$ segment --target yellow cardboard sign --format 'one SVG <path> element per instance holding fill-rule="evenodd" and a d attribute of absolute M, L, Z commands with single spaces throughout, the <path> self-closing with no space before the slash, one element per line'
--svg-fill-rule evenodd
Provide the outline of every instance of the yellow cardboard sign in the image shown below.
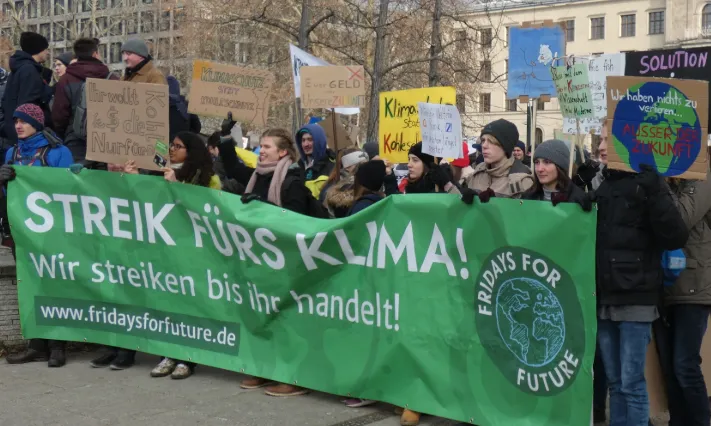
<path fill-rule="evenodd" d="M 394 163 L 406 163 L 408 159 L 408 152 L 410 147 L 421 141 L 421 136 L 418 113 L 418 102 L 446 104 L 456 104 L 456 92 L 454 87 L 432 87 L 430 88 L 414 89 L 380 93 L 379 105 L 379 135 L 380 157 Z"/>

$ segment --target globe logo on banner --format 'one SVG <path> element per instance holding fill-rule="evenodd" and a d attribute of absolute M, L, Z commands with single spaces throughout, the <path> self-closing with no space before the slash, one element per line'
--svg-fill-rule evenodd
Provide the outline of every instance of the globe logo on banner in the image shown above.
<path fill-rule="evenodd" d="M 697 110 L 696 102 L 675 87 L 665 82 L 648 81 L 628 88 L 626 92 L 612 90 L 610 94 L 617 103 L 614 112 L 611 133 L 615 151 L 619 156 L 621 161 L 635 171 L 641 171 L 641 165 L 651 165 L 663 176 L 678 176 L 688 171 L 696 160 L 702 148 L 703 129 Z"/>
<path fill-rule="evenodd" d="M 576 379 L 581 370 L 586 344 L 582 311 L 575 284 L 567 273 L 551 260 L 536 252 L 518 247 L 505 247 L 491 254 L 484 263 L 476 281 L 476 325 L 480 340 L 489 358 L 510 383 L 523 392 L 543 396 L 556 395 L 569 387 Z"/>

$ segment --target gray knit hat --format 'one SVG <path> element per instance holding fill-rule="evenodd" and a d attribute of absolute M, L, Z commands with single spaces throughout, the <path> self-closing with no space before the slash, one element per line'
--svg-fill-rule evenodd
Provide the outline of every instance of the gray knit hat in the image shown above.
<path fill-rule="evenodd" d="M 147 45 L 144 40 L 140 39 L 130 39 L 123 43 L 121 48 L 121 52 L 127 52 L 134 53 L 144 58 L 149 58 L 150 56 L 149 50 Z"/>
<path fill-rule="evenodd" d="M 535 151 L 533 159 L 534 163 L 538 159 L 545 159 L 552 162 L 567 174 L 569 170 L 570 154 L 570 150 L 567 144 L 563 140 L 551 139 L 553 140 L 548 140 L 535 147 Z"/>

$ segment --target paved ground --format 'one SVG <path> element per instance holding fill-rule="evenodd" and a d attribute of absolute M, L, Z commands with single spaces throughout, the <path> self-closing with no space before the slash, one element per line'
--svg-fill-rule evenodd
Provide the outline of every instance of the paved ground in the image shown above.
<path fill-rule="evenodd" d="M 148 373 L 158 361 L 157 357 L 139 354 L 139 364 L 126 371 L 113 371 L 106 369 L 93 369 L 87 364 L 94 354 L 70 354 L 69 363 L 62 369 L 48 369 L 45 362 L 14 366 L 0 359 L 0 425 L 5 426 L 95 426 L 99 425 L 202 426 L 267 426 L 271 425 L 308 426 L 399 426 L 399 417 L 394 414 L 392 406 L 385 404 L 351 410 L 341 403 L 338 397 L 317 393 L 299 397 L 278 399 L 264 395 L 260 390 L 244 391 L 237 386 L 242 376 L 236 373 L 200 366 L 195 375 L 187 380 L 175 381 L 168 378 L 151 378 Z M 451 426 L 459 423 L 426 416 L 420 424 L 427 426 Z"/>

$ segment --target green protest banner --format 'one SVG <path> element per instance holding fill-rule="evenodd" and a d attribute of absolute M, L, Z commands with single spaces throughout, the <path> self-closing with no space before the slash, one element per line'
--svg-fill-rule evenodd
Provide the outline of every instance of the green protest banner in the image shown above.
<path fill-rule="evenodd" d="M 577 205 L 553 205 L 544 202 L 495 199 L 489 204 L 464 205 L 456 196 L 439 194 L 392 196 L 355 216 L 340 220 L 312 219 L 258 201 L 243 205 L 238 197 L 218 191 L 166 181 L 160 178 L 85 170 L 76 175 L 67 170 L 17 167 L 17 178 L 9 186 L 9 216 L 17 246 L 17 271 L 23 336 L 109 344 L 273 379 L 325 392 L 384 401 L 426 413 L 481 425 L 580 425 L 589 423 L 592 400 L 592 365 L 595 347 L 594 254 L 596 215 L 583 213 Z M 535 225 L 521 218 L 536 217 Z"/>

